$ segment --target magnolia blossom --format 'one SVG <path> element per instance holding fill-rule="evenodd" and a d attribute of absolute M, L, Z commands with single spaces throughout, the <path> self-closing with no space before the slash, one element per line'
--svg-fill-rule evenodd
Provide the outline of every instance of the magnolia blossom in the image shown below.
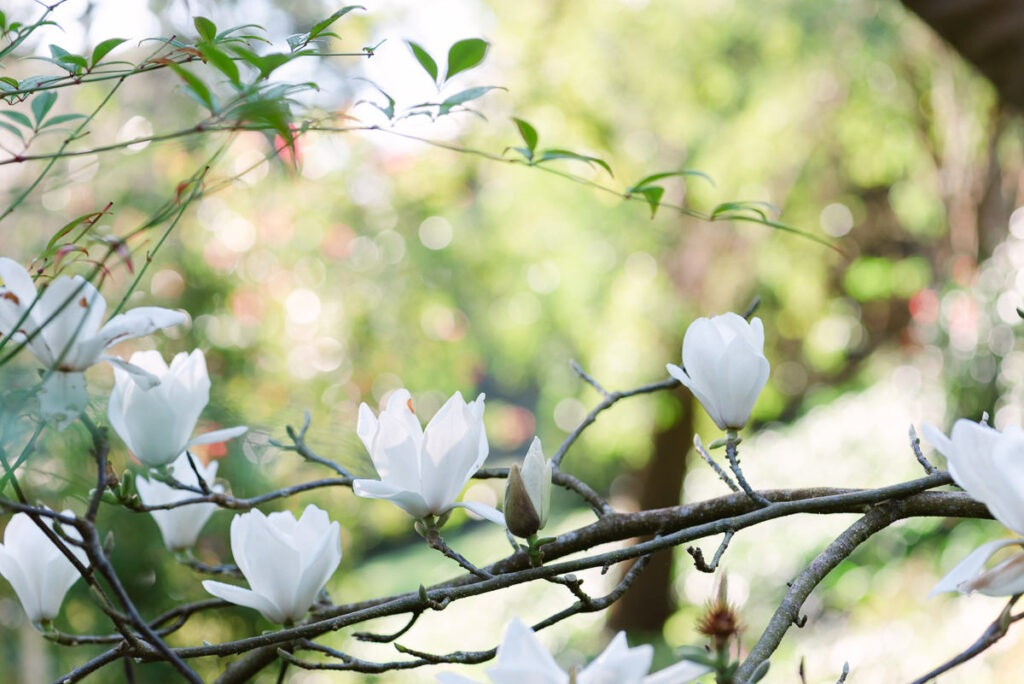
<path fill-rule="evenodd" d="M 364 497 L 390 500 L 416 518 L 444 515 L 456 506 L 468 508 L 479 515 L 499 524 L 504 524 L 503 516 L 494 508 L 478 502 L 455 503 L 456 498 L 471 477 L 486 459 L 489 449 L 483 421 L 484 395 L 480 394 L 475 401 L 467 404 L 459 392 L 455 393 L 434 416 L 424 430 L 413 411 L 411 395 L 405 388 L 392 393 L 385 408 L 377 418 L 364 402 L 360 407 L 357 428 L 358 435 L 366 447 L 381 480 L 357 479 L 353 484 L 354 494 Z"/>
<path fill-rule="evenodd" d="M 290 512 L 277 512 L 266 515 L 257 510 L 238 515 L 232 521 L 230 532 L 232 556 L 252 589 L 248 589 L 212 580 L 203 581 L 203 587 L 213 595 L 236 604 L 256 609 L 269 621 L 280 624 L 296 621 L 303 617 L 338 566 L 342 556 L 340 545 L 340 524 L 330 520 L 326 512 L 310 503 L 297 521 Z"/>
<path fill-rule="evenodd" d="M 648 675 L 653 656 L 653 649 L 649 644 L 633 648 L 628 647 L 624 632 L 619 632 L 602 654 L 571 679 L 576 684 L 684 684 L 710 672 L 710 667 L 689 661 L 681 661 L 652 675 Z M 503 640 L 497 650 L 497 665 L 488 669 L 488 675 L 494 684 L 568 684 L 571 676 L 559 667 L 553 658 L 540 642 L 533 631 L 518 619 L 513 619 L 507 626 Z M 444 684 L 479 684 L 473 680 L 450 673 L 442 673 L 436 678 Z"/>
<path fill-rule="evenodd" d="M 11 337 L 16 342 L 27 341 L 28 348 L 51 372 L 47 375 L 40 394 L 41 407 L 44 417 L 56 419 L 62 430 L 87 406 L 88 398 L 83 371 L 103 360 L 133 376 L 144 386 L 153 386 L 158 381 L 150 373 L 117 357 L 104 355 L 105 350 L 123 340 L 150 334 L 157 330 L 187 322 L 184 313 L 157 307 L 138 307 L 113 317 L 100 327 L 106 310 L 106 301 L 92 284 L 80 276 L 56 278 L 39 294 L 28 272 L 18 263 L 8 258 L 0 258 L 0 334 Z"/>
<path fill-rule="evenodd" d="M 987 425 L 961 419 L 955 423 L 949 438 L 930 425 L 923 425 L 924 436 L 947 458 L 950 475 L 968 494 L 985 504 L 996 519 L 1018 535 L 1024 535 L 1024 489 L 1020 488 L 1024 477 L 1024 430 L 1014 426 L 1000 432 Z M 975 591 L 992 596 L 1013 595 L 1024 592 L 1024 553 L 1017 553 L 987 570 L 985 568 L 990 559 L 1003 548 L 1012 545 L 1024 546 L 1024 538 L 986 542 L 957 565 L 933 588 L 931 595 L 948 591 L 971 593 Z"/>
<path fill-rule="evenodd" d="M 189 354 L 179 352 L 168 366 L 158 351 L 140 351 L 132 355 L 129 361 L 160 380 L 156 387 L 137 383 L 132 375 L 115 368 L 115 385 L 108 404 L 108 417 L 113 428 L 140 462 L 151 467 L 158 467 L 172 462 L 191 446 L 225 441 L 243 434 L 248 428 L 242 426 L 218 430 L 191 437 L 199 416 L 209 401 L 210 382 L 203 352 L 198 349 Z"/>
<path fill-rule="evenodd" d="M 511 465 L 508 477 L 503 508 L 506 525 L 512 533 L 525 538 L 535 534 L 545 526 L 548 517 L 552 479 L 552 462 L 545 459 L 539 438 L 534 437 L 521 468 L 518 464 Z"/>
<path fill-rule="evenodd" d="M 769 376 L 771 366 L 764 355 L 764 332 L 761 320 L 755 317 L 749 323 L 739 315 L 730 312 L 711 318 L 699 318 L 690 325 L 685 334 L 682 349 L 683 368 L 667 363 L 668 372 L 688 388 L 700 402 L 718 427 L 723 430 L 738 430 L 746 425 L 753 407 Z"/>
<path fill-rule="evenodd" d="M 55 618 L 58 614 L 65 595 L 80 575 L 74 566 L 62 552 L 44 533 L 26 513 L 17 513 L 11 518 L 4 533 L 4 543 L 0 545 L 0 573 L 12 586 L 31 622 L 35 623 Z M 86 553 L 82 548 L 67 544 L 67 548 L 84 565 L 88 564 Z M 43 518 L 45 524 L 52 530 L 53 522 L 48 518 Z M 69 517 L 74 515 L 72 511 L 66 510 L 61 513 Z M 65 526 L 65 530 L 70 536 L 76 533 Z"/>
<path fill-rule="evenodd" d="M 215 503 L 196 503 L 170 509 L 149 511 L 159 528 L 166 546 L 173 551 L 191 548 L 195 543 L 202 528 L 217 507 Z M 139 478 L 136 482 L 136 487 L 143 504 L 150 506 L 156 506 L 174 503 L 197 496 L 194 492 L 175 488 L 157 480 Z M 199 481 L 189 462 L 187 453 L 183 452 L 170 467 L 171 474 L 175 480 L 187 485 L 198 486 Z M 218 462 L 214 460 L 204 467 L 201 463 L 195 462 L 196 467 L 205 482 L 209 484 L 212 491 L 222 492 L 224 488 L 219 485 L 212 485 L 218 468 Z"/>

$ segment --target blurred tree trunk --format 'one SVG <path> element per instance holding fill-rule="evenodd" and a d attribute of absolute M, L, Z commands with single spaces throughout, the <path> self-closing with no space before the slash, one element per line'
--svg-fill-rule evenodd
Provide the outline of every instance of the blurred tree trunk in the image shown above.
<path fill-rule="evenodd" d="M 644 510 L 679 505 L 681 498 L 686 465 L 686 457 L 692 445 L 694 430 L 693 418 L 694 402 L 691 394 L 686 390 L 680 390 L 672 398 L 679 406 L 679 417 L 670 427 L 653 435 L 653 454 L 640 476 L 640 491 L 637 505 Z M 669 551 L 655 554 L 640 578 L 612 608 L 608 620 L 609 627 L 615 630 L 626 630 L 630 633 L 639 632 L 660 632 L 666 620 L 675 610 L 675 600 L 672 589 L 673 577 L 673 553 Z"/>
<path fill-rule="evenodd" d="M 977 67 L 995 86 L 1004 102 L 1024 112 L 1024 3 L 1019 0 L 902 0 L 903 5 L 918 15 L 966 59 Z"/>

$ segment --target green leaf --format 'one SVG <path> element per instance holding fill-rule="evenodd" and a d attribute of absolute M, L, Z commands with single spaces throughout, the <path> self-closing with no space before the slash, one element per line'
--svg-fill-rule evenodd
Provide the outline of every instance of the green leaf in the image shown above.
<path fill-rule="evenodd" d="M 5 122 L 0 121 L 0 127 L 10 132 L 16 136 L 24 142 L 24 138 L 21 130 L 14 126 Z"/>
<path fill-rule="evenodd" d="M 478 38 L 459 40 L 449 48 L 446 81 L 461 72 L 477 66 L 484 60 L 489 44 L 485 41 Z"/>
<path fill-rule="evenodd" d="M 45 91 L 35 96 L 31 102 L 31 108 L 37 126 L 41 124 L 46 115 L 50 110 L 57 99 L 57 94 L 52 91 Z"/>
<path fill-rule="evenodd" d="M 168 65 L 175 73 L 185 81 L 186 85 L 186 92 L 195 99 L 202 105 L 208 108 L 211 112 L 215 112 L 216 108 L 212 95 L 208 88 L 202 80 L 179 65 L 173 63 Z"/>
<path fill-rule="evenodd" d="M 531 160 L 539 139 L 537 131 L 533 126 L 524 120 L 513 117 L 512 119 L 517 127 L 521 137 L 526 144 L 529 154 L 523 155 Z"/>
<path fill-rule="evenodd" d="M 440 105 L 440 113 L 445 114 L 449 112 L 455 106 L 460 105 L 478 98 L 492 90 L 501 88 L 496 86 L 480 86 L 461 91 L 445 99 Z"/>
<path fill-rule="evenodd" d="M 5 90 L 19 90 L 19 85 L 17 80 L 13 78 L 4 76 L 6 77 L 0 77 L 0 89 Z"/>
<path fill-rule="evenodd" d="M 361 100 L 355 104 L 358 104 L 364 102 L 373 106 L 383 113 L 389 120 L 393 119 L 395 114 L 395 100 L 377 84 L 365 78 L 358 78 L 358 80 L 364 81 L 373 87 L 387 99 L 388 103 L 387 108 L 369 100 Z"/>
<path fill-rule="evenodd" d="M 215 24 L 210 20 L 201 16 L 196 16 L 194 19 L 194 24 L 198 33 L 204 40 L 212 42 L 216 39 L 217 32 Z"/>
<path fill-rule="evenodd" d="M 419 45 L 412 41 L 407 40 L 405 41 L 412 51 L 414 56 L 422 67 L 436 83 L 438 75 L 438 70 L 435 60 Z"/>
<path fill-rule="evenodd" d="M 682 170 L 676 171 L 657 173 L 646 177 L 637 182 L 629 191 L 630 192 L 647 185 L 655 181 L 670 177 L 681 176 L 694 176 L 702 178 L 713 186 L 715 185 L 714 180 L 709 176 L 702 172 L 694 170 Z"/>
<path fill-rule="evenodd" d="M 313 40 L 322 34 L 323 31 L 340 18 L 346 14 L 354 10 L 359 9 L 365 10 L 366 8 L 360 5 L 349 5 L 335 12 L 328 18 L 315 24 L 311 29 L 309 33 L 309 40 Z"/>
<path fill-rule="evenodd" d="M 90 58 L 89 68 L 92 69 L 109 53 L 115 48 L 126 41 L 128 39 L 112 38 L 103 41 L 94 48 Z"/>
<path fill-rule="evenodd" d="M 556 159 L 566 159 L 582 161 L 592 165 L 597 165 L 607 171 L 610 175 L 614 176 L 610 167 L 604 160 L 596 157 L 585 155 L 562 149 L 549 149 L 542 151 L 541 156 L 536 162 L 539 163 Z"/>
<path fill-rule="evenodd" d="M 199 48 L 207 62 L 220 71 L 237 87 L 241 87 L 238 67 L 229 56 L 217 48 L 210 44 L 204 44 Z"/>
<path fill-rule="evenodd" d="M 252 23 L 235 26 L 221 31 L 216 37 L 216 42 L 243 42 L 247 40 L 255 40 L 270 44 L 270 41 L 264 37 L 249 34 L 245 34 L 238 36 L 232 36 L 232 34 L 243 29 L 252 28 L 265 32 L 265 28 L 257 24 L 250 24 Z"/>
<path fill-rule="evenodd" d="M 9 118 L 19 124 L 32 129 L 32 123 L 28 116 L 20 112 L 7 110 L 2 110 L 0 114 Z"/>
<path fill-rule="evenodd" d="M 634 188 L 632 192 L 643 196 L 651 208 L 651 218 L 653 219 L 660 204 L 660 202 L 665 191 L 661 186 L 648 186 L 641 188 Z"/>
<path fill-rule="evenodd" d="M 49 46 L 52 57 L 51 61 L 72 73 L 77 73 L 80 68 L 87 68 L 87 63 L 84 57 L 72 54 L 57 45 L 52 44 Z"/>
<path fill-rule="evenodd" d="M 84 114 L 70 113 L 52 117 L 43 124 L 40 129 L 44 129 L 64 123 L 76 119 L 85 118 Z"/>

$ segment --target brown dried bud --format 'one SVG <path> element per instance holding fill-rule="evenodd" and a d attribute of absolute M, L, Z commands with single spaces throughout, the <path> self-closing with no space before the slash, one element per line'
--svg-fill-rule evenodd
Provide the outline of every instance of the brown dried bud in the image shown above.
<path fill-rule="evenodd" d="M 728 603 L 727 594 L 727 581 L 723 576 L 716 598 L 709 600 L 706 606 L 704 615 L 698 620 L 697 631 L 711 638 L 713 649 L 717 651 L 727 650 L 731 639 L 738 636 L 743 627 L 733 606 Z"/>
<path fill-rule="evenodd" d="M 523 538 L 527 538 L 537 533 L 541 525 L 540 515 L 534 505 L 523 481 L 518 463 L 511 466 L 507 482 L 504 503 L 504 515 L 508 529 L 515 535 Z"/>

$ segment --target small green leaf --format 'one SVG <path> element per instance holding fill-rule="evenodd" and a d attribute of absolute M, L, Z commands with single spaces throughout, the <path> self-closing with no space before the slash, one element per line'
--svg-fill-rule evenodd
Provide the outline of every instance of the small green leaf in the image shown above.
<path fill-rule="evenodd" d="M 50 110 L 57 99 L 57 94 L 52 91 L 45 91 L 35 96 L 31 102 L 31 108 L 37 126 L 41 124 L 46 115 Z"/>
<path fill-rule="evenodd" d="M 204 44 L 199 48 L 208 63 L 223 73 L 236 87 L 240 87 L 239 71 L 237 66 L 229 56 L 217 48 L 210 44 Z"/>
<path fill-rule="evenodd" d="M 582 161 L 592 165 L 598 165 L 609 173 L 609 175 L 614 175 L 609 165 L 603 160 L 594 156 L 585 155 L 562 149 L 549 149 L 542 151 L 541 156 L 536 162 L 539 163 L 556 159 L 566 159 Z"/>
<path fill-rule="evenodd" d="M 71 113 L 67 114 L 59 115 L 49 118 L 40 128 L 40 130 L 76 119 L 85 118 L 84 114 Z"/>
<path fill-rule="evenodd" d="M 670 177 L 681 176 L 694 176 L 702 178 L 713 186 L 715 185 L 714 180 L 709 176 L 702 172 L 694 170 L 681 170 L 677 171 L 657 173 L 646 177 L 637 182 L 629 191 L 632 192 L 635 188 L 639 188 L 655 181 Z"/>
<path fill-rule="evenodd" d="M 6 77 L 0 77 L 0 89 L 5 90 L 19 90 L 19 85 L 17 80 L 13 78 L 4 76 Z"/>
<path fill-rule="evenodd" d="M 202 80 L 179 65 L 173 63 L 168 65 L 175 73 L 185 81 L 187 93 L 212 112 L 216 110 L 215 104 L 211 93 L 208 88 Z"/>
<path fill-rule="evenodd" d="M 461 91 L 445 99 L 440 105 L 441 113 L 447 113 L 452 107 L 463 104 L 478 98 L 492 90 L 501 88 L 496 86 L 480 86 Z"/>
<path fill-rule="evenodd" d="M 30 128 L 32 128 L 32 123 L 28 116 L 20 112 L 7 110 L 2 110 L 0 114 L 11 119 L 20 125 Z"/>
<path fill-rule="evenodd" d="M 484 60 L 489 44 L 485 41 L 478 38 L 459 40 L 449 48 L 446 81 L 461 72 L 477 66 Z"/>
<path fill-rule="evenodd" d="M 373 87 L 387 99 L 388 103 L 386 107 L 380 105 L 370 100 L 361 100 L 355 104 L 358 104 L 364 102 L 373 106 L 383 113 L 389 120 L 393 119 L 395 114 L 395 100 L 377 84 L 365 78 L 358 78 L 358 80 L 364 81 Z"/>
<path fill-rule="evenodd" d="M 354 10 L 359 9 L 365 10 L 366 8 L 360 5 L 349 5 L 335 12 L 328 18 L 319 22 L 312 27 L 309 33 L 309 40 L 313 40 L 322 34 L 324 30 L 344 15 Z"/>
<path fill-rule="evenodd" d="M 201 16 L 196 16 L 194 19 L 194 24 L 198 33 L 204 40 L 212 42 L 215 40 L 217 33 L 215 24 L 210 20 Z"/>
<path fill-rule="evenodd" d="M 15 126 L 2 121 L 0 121 L 0 127 L 10 132 L 16 136 L 24 142 L 24 138 L 21 130 L 16 127 Z"/>
<path fill-rule="evenodd" d="M 532 158 L 534 152 L 539 139 L 536 129 L 530 124 L 524 120 L 513 117 L 512 119 L 517 127 L 521 137 L 526 144 L 530 154 L 523 155 L 528 158 Z"/>
<path fill-rule="evenodd" d="M 432 80 L 437 81 L 438 73 L 437 65 L 433 58 L 419 45 L 412 41 L 405 41 L 412 51 L 415 57 L 423 69 L 431 76 Z"/>
<path fill-rule="evenodd" d="M 112 38 L 103 41 L 94 48 L 90 58 L 89 68 L 92 69 L 101 62 L 101 60 L 115 48 L 126 41 L 128 39 Z"/>
<path fill-rule="evenodd" d="M 653 219 L 660 204 L 660 202 L 665 191 L 661 186 L 648 186 L 641 188 L 636 188 L 632 191 L 643 196 L 651 208 L 651 218 Z"/>

